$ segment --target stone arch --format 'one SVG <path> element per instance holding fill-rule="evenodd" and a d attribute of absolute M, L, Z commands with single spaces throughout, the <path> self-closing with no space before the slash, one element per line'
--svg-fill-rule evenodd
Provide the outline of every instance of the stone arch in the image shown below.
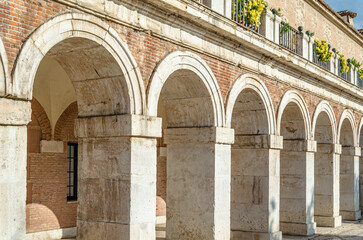
<path fill-rule="evenodd" d="M 361 150 L 358 146 L 357 133 L 357 128 L 355 118 L 353 113 L 350 109 L 345 109 L 342 113 L 340 119 L 338 127 L 338 136 L 337 138 L 341 146 L 340 165 L 340 214 L 343 220 L 356 220 L 361 217 L 361 213 L 359 209 L 359 162 L 359 158 L 361 154 Z"/>
<path fill-rule="evenodd" d="M 1 63 L 0 70 L 0 95 L 3 96 L 10 94 L 10 83 L 11 83 L 8 66 L 8 61 L 7 54 L 2 40 L 0 37 L 0 65 Z"/>
<path fill-rule="evenodd" d="M 70 46 L 74 49 L 81 46 L 76 42 L 81 39 L 91 47 L 99 47 L 106 50 L 102 60 L 111 58 L 115 61 L 114 66 L 104 69 L 99 67 L 92 69 L 91 66 L 85 66 L 90 69 L 82 69 L 87 71 L 92 79 L 100 76 L 104 77 L 106 82 L 106 76 L 111 76 L 107 81 L 113 87 L 101 86 L 101 89 L 108 93 L 114 91 L 108 104 L 102 106 L 103 109 L 109 108 L 109 112 L 98 112 L 97 115 L 106 114 L 143 114 L 144 102 L 145 96 L 142 78 L 136 63 L 132 56 L 130 51 L 120 38 L 115 30 L 98 18 L 88 15 L 76 13 L 67 13 L 58 16 L 41 25 L 30 37 L 25 43 L 18 57 L 16 65 L 13 74 L 13 96 L 26 99 L 32 99 L 33 84 L 36 72 L 41 61 L 44 57 L 51 50 L 51 54 L 56 54 L 56 49 L 61 51 Z M 67 67 L 69 71 L 67 73 L 77 81 L 77 74 L 73 71 L 72 66 L 64 66 L 62 67 Z M 80 111 L 80 115 L 82 115 L 82 101 L 78 100 Z M 90 115 L 85 109 L 83 115 Z M 114 78 L 115 74 L 119 76 L 119 80 Z M 117 72 L 113 72 L 109 69 L 117 69 Z M 99 100 L 100 105 L 106 100 Z M 80 98 L 79 93 L 76 98 Z M 76 61 L 71 64 L 77 64 Z M 123 106 L 123 101 L 126 106 Z"/>
<path fill-rule="evenodd" d="M 311 139 L 311 128 L 309 112 L 306 104 L 303 98 L 297 91 L 293 90 L 288 90 L 283 96 L 280 102 L 277 115 L 277 135 L 281 135 L 281 124 L 282 116 L 285 111 L 285 109 L 288 105 L 292 103 L 296 105 L 300 111 L 301 112 L 304 123 L 304 134 L 300 135 L 304 135 L 304 139 L 308 140 Z"/>
<path fill-rule="evenodd" d="M 213 115 L 212 116 L 214 126 L 224 126 L 224 109 L 223 102 L 218 83 L 207 63 L 198 56 L 189 52 L 175 51 L 166 56 L 157 67 L 153 74 L 149 85 L 147 103 L 148 114 L 151 116 L 157 116 L 158 112 L 158 103 L 161 92 L 167 80 L 173 73 L 184 70 L 192 74 L 196 77 L 202 80 L 211 98 Z"/>
<path fill-rule="evenodd" d="M 232 116 L 233 110 L 235 103 L 241 92 L 246 89 L 250 89 L 255 92 L 259 96 L 263 103 L 267 114 L 268 126 L 268 134 L 276 134 L 276 123 L 274 111 L 272 101 L 269 93 L 264 83 L 257 77 L 251 74 L 244 74 L 239 77 L 232 85 L 229 92 L 227 99 L 226 106 L 226 127 L 231 127 Z"/>
<path fill-rule="evenodd" d="M 272 238 L 278 237 L 280 233 L 279 230 L 278 218 L 279 210 L 278 204 L 279 193 L 275 190 L 271 190 L 270 186 L 275 186 L 279 184 L 279 179 L 277 174 L 272 169 L 279 161 L 278 156 L 279 150 L 275 149 L 281 147 L 279 143 L 281 138 L 276 136 L 276 124 L 274 111 L 272 101 L 268 91 L 264 83 L 255 76 L 250 74 L 240 75 L 232 85 L 229 92 L 226 105 L 226 127 L 233 128 L 234 132 L 234 143 L 231 147 L 231 172 L 230 219 L 231 231 L 234 238 L 241 238 L 249 236 L 264 236 L 268 235 Z M 263 213 L 260 217 L 256 218 L 256 212 Z"/>
<path fill-rule="evenodd" d="M 57 121 L 54 131 L 54 139 L 57 140 L 68 140 L 75 141 L 74 130 L 74 119 L 76 119 L 78 114 L 78 111 L 77 102 L 73 102 L 66 108 Z M 71 135 L 66 136 L 64 136 L 68 134 L 67 133 Z M 64 130 L 67 129 L 65 134 Z M 73 130 L 68 130 L 71 129 Z"/>
<path fill-rule="evenodd" d="M 336 227 L 341 225 L 341 218 L 339 215 L 339 199 L 336 197 L 339 193 L 339 175 L 336 170 L 339 166 L 338 153 L 341 151 L 337 144 L 338 141 L 336 132 L 337 126 L 335 115 L 331 106 L 327 101 L 323 100 L 318 105 L 315 110 L 312 123 L 312 136 L 317 145 L 316 151 L 314 155 L 314 218 L 318 226 Z M 330 222 L 326 220 L 330 218 Z"/>
<path fill-rule="evenodd" d="M 340 120 L 338 126 L 338 130 L 337 141 L 344 146 L 348 144 L 348 145 L 352 147 L 357 146 L 357 130 L 356 123 L 354 115 L 352 111 L 348 109 L 345 109 L 341 115 Z M 349 131 L 347 132 L 351 131 L 351 134 L 345 134 L 344 138 L 342 139 L 341 140 L 342 134 L 342 130 L 344 130 Z M 349 129 L 349 125 L 350 125 L 351 129 Z"/>
<path fill-rule="evenodd" d="M 321 113 L 325 113 L 329 119 L 331 126 L 332 143 L 334 143 L 334 144 L 338 142 L 337 137 L 337 124 L 334 112 L 331 106 L 327 101 L 323 100 L 318 105 L 315 110 L 312 123 L 312 139 L 316 141 L 316 137 L 315 134 L 317 122 L 319 117 Z"/>
<path fill-rule="evenodd" d="M 282 97 L 278 111 L 277 120 L 277 134 L 283 136 L 283 147 L 280 152 L 280 228 L 284 234 L 296 234 L 300 231 L 299 234 L 307 235 L 311 235 L 315 233 L 314 211 L 314 170 L 314 152 L 316 148 L 316 143 L 311 140 L 311 126 L 310 118 L 307 106 L 302 96 L 296 90 L 289 90 Z M 300 224 L 305 228 L 302 230 L 297 230 L 296 223 Z M 294 194 L 299 191 L 299 195 Z"/>
<path fill-rule="evenodd" d="M 363 136 L 363 131 L 362 133 L 363 125 L 363 117 L 361 117 L 361 118 L 358 125 L 357 132 L 358 135 L 357 136 L 358 145 L 361 146 L 363 146 L 363 139 L 361 142 L 360 136 Z"/>
<path fill-rule="evenodd" d="M 51 138 L 51 126 L 50 121 L 47 115 L 47 114 L 41 104 L 34 98 L 33 98 L 31 102 L 32 113 L 35 117 L 38 122 L 41 129 L 41 140 L 50 140 Z"/>

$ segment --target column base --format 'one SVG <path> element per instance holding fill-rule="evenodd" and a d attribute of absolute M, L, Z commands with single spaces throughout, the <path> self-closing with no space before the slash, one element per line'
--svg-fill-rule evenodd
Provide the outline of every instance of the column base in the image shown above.
<path fill-rule="evenodd" d="M 340 216 L 341 215 L 343 220 L 353 220 L 353 221 L 357 220 L 361 218 L 361 212 L 360 210 L 354 211 L 345 211 L 341 210 L 340 212 Z"/>
<path fill-rule="evenodd" d="M 231 233 L 231 239 L 234 240 L 282 240 L 282 234 L 279 230 L 279 232 L 270 233 L 258 232 L 248 232 L 244 231 L 232 230 Z"/>
<path fill-rule="evenodd" d="M 332 228 L 338 227 L 342 225 L 342 216 L 334 216 L 336 217 L 328 216 L 314 216 L 314 219 L 317 225 L 317 226 L 322 227 L 334 227 Z"/>
<path fill-rule="evenodd" d="M 284 222 L 280 222 L 280 228 L 283 234 L 294 235 L 305 236 L 309 236 L 315 234 L 316 230 L 316 222 L 307 224 L 305 223 L 294 223 Z"/>

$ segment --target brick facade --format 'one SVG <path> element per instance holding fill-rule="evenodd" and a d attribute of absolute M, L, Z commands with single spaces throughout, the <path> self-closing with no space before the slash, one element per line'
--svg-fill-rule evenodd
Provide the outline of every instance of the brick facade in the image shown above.
<path fill-rule="evenodd" d="M 67 142 L 78 142 L 74 135 L 74 121 L 77 116 L 77 106 L 76 102 L 72 103 L 63 113 L 57 122 L 55 133 L 55 140 L 64 141 L 64 152 L 60 153 L 44 153 L 40 152 L 40 140 L 50 140 L 50 127 L 49 120 L 44 110 L 37 100 L 33 98 L 32 105 L 33 117 L 31 122 L 28 126 L 28 146 L 34 146 L 29 148 L 28 153 L 27 176 L 27 206 L 26 210 L 27 218 L 27 232 L 29 233 L 76 226 L 77 206 L 77 202 L 67 202 Z M 43 137 L 39 139 L 39 131 Z"/>

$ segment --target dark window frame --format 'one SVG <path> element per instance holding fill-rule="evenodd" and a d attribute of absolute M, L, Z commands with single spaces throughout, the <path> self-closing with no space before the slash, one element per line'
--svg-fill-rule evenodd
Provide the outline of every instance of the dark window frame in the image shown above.
<path fill-rule="evenodd" d="M 78 143 L 76 143 L 68 142 L 67 146 L 67 201 L 77 201 L 78 185 Z M 70 146 L 74 148 L 74 155 L 69 157 L 69 148 Z M 70 160 L 73 159 L 73 164 L 74 164 L 73 168 L 73 172 L 68 170 L 70 169 Z M 73 178 L 74 180 L 73 185 L 70 185 L 70 174 L 73 174 Z M 70 194 L 68 194 L 69 191 L 68 191 L 72 186 L 73 188 L 73 192 Z"/>

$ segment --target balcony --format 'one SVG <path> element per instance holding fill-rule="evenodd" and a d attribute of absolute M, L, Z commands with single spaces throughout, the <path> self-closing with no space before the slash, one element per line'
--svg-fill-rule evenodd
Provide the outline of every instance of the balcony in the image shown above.
<path fill-rule="evenodd" d="M 320 61 L 316 50 L 316 45 L 314 37 L 310 35 L 309 31 L 304 33 L 302 25 L 298 30 L 293 28 L 287 23 L 283 22 L 279 14 L 275 9 L 269 10 L 267 1 L 267 6 L 264 6 L 258 22 L 251 21 L 251 11 L 258 11 L 258 7 L 254 6 L 249 6 L 250 1 L 246 0 L 198 0 L 198 2 L 214 10 L 230 19 L 246 30 L 250 31 L 254 34 L 261 36 L 277 44 L 292 53 L 300 56 L 308 60 L 321 68 L 334 74 L 343 80 L 362 88 L 363 82 L 358 76 L 358 68 L 348 63 L 349 68 L 348 72 L 343 71 L 341 68 L 342 61 L 337 52 L 333 52 L 330 60 L 324 61 Z M 329 52 L 331 48 L 329 44 Z"/>

